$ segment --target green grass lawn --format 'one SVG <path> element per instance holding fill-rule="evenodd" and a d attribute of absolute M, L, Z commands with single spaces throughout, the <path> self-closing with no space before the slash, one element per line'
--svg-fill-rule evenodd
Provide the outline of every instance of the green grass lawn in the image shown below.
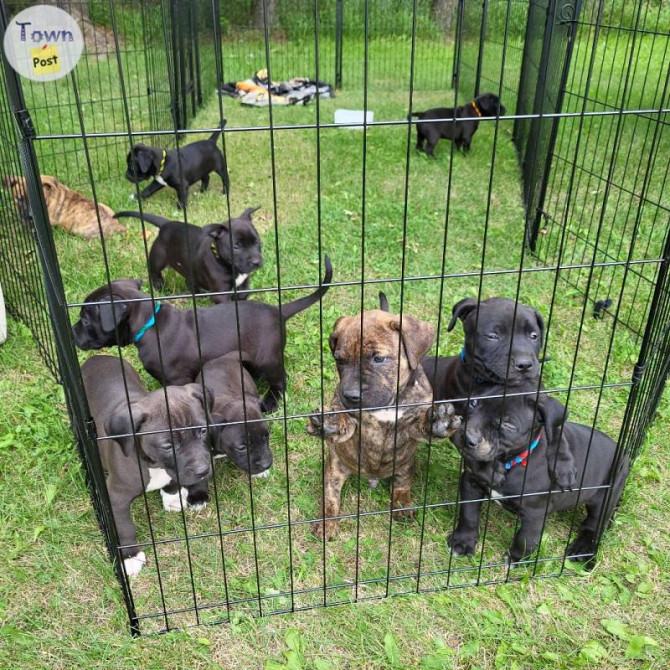
<path fill-rule="evenodd" d="M 194 586 L 200 612 L 169 615 L 170 627 L 229 620 L 229 624 L 132 639 L 127 634 L 125 611 L 92 510 L 67 421 L 62 391 L 47 378 L 25 328 L 12 322 L 9 341 L 0 349 L 3 377 L 0 381 L 0 468 L 4 475 L 0 530 L 8 567 L 2 574 L 1 667 L 75 667 L 376 668 L 483 668 L 666 667 L 668 542 L 665 527 L 669 408 L 666 397 L 634 468 L 619 511 L 593 573 L 568 563 L 569 578 L 528 580 L 534 566 L 512 570 L 513 584 L 463 589 L 258 619 L 260 595 L 264 614 L 323 603 L 322 585 L 337 586 L 326 593 L 328 605 L 354 597 L 353 577 L 369 582 L 358 588 L 359 599 L 383 597 L 390 576 L 389 594 L 504 579 L 507 571 L 498 563 L 514 532 L 514 519 L 495 505 L 489 512 L 486 543 L 474 559 L 450 559 L 444 542 L 453 522 L 454 506 L 428 510 L 413 524 L 392 524 L 389 556 L 387 515 L 362 519 L 358 541 L 354 521 L 345 522 L 323 561 L 322 547 L 298 521 L 316 516 L 320 499 L 321 444 L 304 434 L 304 420 L 273 421 L 271 442 L 276 462 L 270 479 L 249 481 L 229 465 L 218 463 L 215 476 L 220 515 L 213 504 L 185 518 L 189 535 L 203 535 L 194 541 L 162 544 L 132 586 L 138 614 L 153 616 L 162 612 L 154 559 L 158 560 L 167 608 L 192 608 Z M 336 317 L 376 306 L 378 290 L 385 290 L 393 308 L 435 322 L 450 315 L 452 303 L 468 295 L 516 297 L 540 310 L 548 322 L 546 386 L 596 386 L 595 390 L 573 390 L 569 400 L 571 419 L 596 426 L 616 439 L 628 396 L 627 387 L 600 389 L 602 382 L 628 382 L 639 350 L 634 336 L 608 319 L 597 321 L 583 315 L 584 297 L 547 268 L 520 274 L 517 269 L 543 266 L 524 250 L 524 215 L 511 121 L 481 125 L 469 156 L 451 155 L 448 143 L 440 143 L 434 162 L 415 153 L 406 126 L 373 127 L 368 131 L 363 164 L 364 136 L 360 131 L 341 129 L 229 132 L 225 139 L 232 189 L 230 200 L 222 198 L 216 176 L 208 193 L 191 190 L 188 221 L 203 225 L 260 204 L 255 220 L 264 242 L 265 266 L 253 278 L 254 287 L 294 286 L 318 281 L 318 246 L 333 259 L 334 281 L 353 284 L 333 287 L 318 307 L 297 316 L 288 323 L 286 416 L 308 412 L 333 391 L 335 375 L 326 340 Z M 78 302 L 106 280 L 101 246 L 54 231 L 68 302 Z M 435 503 L 455 500 L 459 468 L 457 452 L 446 443 L 419 449 L 413 500 Z M 128 144 L 91 139 L 98 199 L 117 210 L 131 207 L 131 185 L 120 176 Z M 111 277 L 146 277 L 145 246 L 139 222 L 130 221 L 126 235 L 108 240 L 106 250 Z M 81 187 L 87 180 L 80 141 L 37 143 L 45 170 Z M 409 98 L 381 84 L 369 90 L 368 103 L 377 120 L 405 119 Z M 571 513 L 549 520 L 540 556 L 561 557 L 573 522 Z M 148 496 L 153 528 L 159 539 L 183 535 L 182 516 L 164 513 L 155 494 Z M 224 98 L 228 128 L 267 125 L 269 110 L 244 108 Z M 353 87 L 320 104 L 321 121 L 332 122 L 334 108 L 362 108 L 362 89 Z M 316 105 L 273 109 L 275 125 L 314 123 Z M 388 505 L 388 488 L 369 491 L 364 481 L 360 487 L 361 511 L 385 510 Z M 165 189 L 146 203 L 145 210 L 178 218 L 174 191 Z M 91 105 L 86 120 L 93 127 L 123 127 L 123 119 Z M 290 541 L 285 526 L 216 537 L 216 531 L 249 527 L 252 495 L 257 526 L 292 522 Z M 452 355 L 462 346 L 460 327 L 448 334 L 442 320 L 438 352 Z M 420 90 L 413 95 L 415 110 L 445 103 L 444 92 Z M 219 101 L 212 98 L 196 119 L 198 128 L 218 125 Z M 360 485 L 353 477 L 344 489 L 342 513 L 355 513 Z M 185 293 L 184 279 L 170 270 L 163 293 Z M 140 539 L 148 539 L 148 525 L 139 502 L 134 509 Z M 536 564 L 540 576 L 561 570 L 561 559 Z M 160 615 L 141 624 L 146 632 L 162 630 L 166 620 Z M 62 165 L 57 153 L 67 147 L 76 159 Z M 455 572 L 415 578 L 421 548 L 422 573 Z M 380 280 L 361 291 L 362 260 L 365 280 Z M 138 368 L 134 347 L 123 353 Z M 238 605 L 219 606 L 226 594 Z M 305 292 L 285 291 L 283 301 Z M 603 342 L 613 342 L 609 360 Z M 260 296 L 276 303 L 276 292 Z M 146 130 L 142 117 L 132 127 Z M 149 388 L 157 384 L 143 373 Z"/>

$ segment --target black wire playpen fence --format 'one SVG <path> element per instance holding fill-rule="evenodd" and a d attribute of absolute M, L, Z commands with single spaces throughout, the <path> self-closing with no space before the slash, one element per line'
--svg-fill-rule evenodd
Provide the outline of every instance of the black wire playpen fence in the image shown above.
<path fill-rule="evenodd" d="M 288 1 L 89 0 L 55 2 L 79 21 L 86 48 L 75 70 L 49 83 L 24 79 L 4 61 L 0 91 L 2 229 L 0 233 L 0 279 L 11 316 L 29 327 L 49 370 L 64 387 L 73 430 L 100 525 L 124 595 L 134 634 L 398 595 L 572 573 L 577 559 L 591 564 L 664 389 L 670 358 L 668 146 L 670 14 L 661 2 L 526 0 Z M 29 3 L 0 2 L 3 33 Z M 112 218 L 108 205 L 145 219 Z M 205 176 L 202 194 L 186 187 Z M 142 199 L 140 176 L 153 179 Z M 186 149 L 205 134 L 215 141 Z"/>

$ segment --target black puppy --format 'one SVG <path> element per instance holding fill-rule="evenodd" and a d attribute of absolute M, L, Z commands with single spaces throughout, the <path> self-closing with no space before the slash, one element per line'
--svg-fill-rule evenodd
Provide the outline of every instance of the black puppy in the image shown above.
<path fill-rule="evenodd" d="M 241 469 L 253 477 L 268 477 L 272 463 L 272 454 L 269 447 L 269 431 L 267 423 L 262 416 L 261 405 L 256 386 L 251 376 L 241 364 L 237 351 L 206 362 L 196 379 L 197 384 L 204 382 L 206 388 L 213 396 L 211 423 L 224 425 L 211 427 L 212 444 L 216 458 L 227 456 Z"/>
<path fill-rule="evenodd" d="M 99 451 L 106 478 L 106 484 L 117 530 L 126 574 L 130 576 L 138 574 L 146 560 L 144 553 L 136 544 L 136 529 L 131 516 L 131 502 L 145 492 L 160 490 L 165 510 L 178 512 L 185 508 L 198 509 L 207 501 L 207 480 L 211 474 L 211 461 L 205 426 L 207 405 L 211 405 L 211 399 L 199 385 L 171 386 L 150 393 L 143 387 L 135 368 L 113 356 L 93 356 L 83 363 L 81 371 L 89 406 L 99 437 Z M 192 489 L 206 492 L 206 498 L 191 493 Z"/>
<path fill-rule="evenodd" d="M 127 211 L 116 213 L 115 218 L 126 217 L 138 218 L 159 227 L 159 233 L 150 250 L 149 258 L 150 280 L 158 290 L 163 286 L 162 270 L 169 266 L 185 277 L 189 290 L 193 292 L 217 292 L 212 298 L 215 303 L 227 302 L 236 296 L 219 292 L 231 292 L 234 284 L 241 292 L 249 288 L 248 276 L 262 266 L 261 242 L 250 215 L 260 207 L 246 209 L 240 216 L 221 224 L 212 224 L 202 227 L 171 220 L 152 214 Z M 248 293 L 237 294 L 237 299 L 247 299 Z"/>
<path fill-rule="evenodd" d="M 538 389 L 540 370 L 539 358 L 543 343 L 544 321 L 539 311 L 509 299 L 493 298 L 480 302 L 468 297 L 454 305 L 448 331 L 453 330 L 457 321 L 461 319 L 465 335 L 465 344 L 459 355 L 448 357 L 424 357 L 422 365 L 433 387 L 436 400 L 451 400 L 457 414 L 464 415 L 467 408 L 465 399 L 491 393 L 497 387 L 507 387 L 508 392 L 516 392 L 522 387 Z M 570 489 L 577 483 L 573 455 L 566 441 L 562 439 L 549 444 L 548 468 L 559 488 Z"/>
<path fill-rule="evenodd" d="M 141 281 L 136 279 L 117 280 L 100 287 L 88 295 L 80 311 L 80 319 L 73 326 L 75 344 L 82 350 L 99 349 L 110 346 L 136 345 L 140 360 L 149 373 L 164 384 L 185 384 L 193 382 L 203 363 L 240 348 L 243 362 L 252 375 L 267 381 L 269 388 L 262 401 L 262 411 L 271 412 L 276 408 L 286 386 L 286 376 L 283 363 L 283 352 L 286 340 L 286 321 L 315 303 L 328 291 L 332 276 L 332 267 L 329 258 L 325 256 L 326 271 L 321 287 L 309 295 L 282 305 L 281 311 L 275 306 L 250 300 L 197 308 L 197 330 L 193 310 L 181 310 L 169 304 L 157 303 L 154 310 L 148 295 L 140 291 Z M 235 315 L 239 313 L 239 326 Z"/>
<path fill-rule="evenodd" d="M 229 191 L 230 185 L 225 157 L 216 144 L 226 122 L 222 120 L 221 129 L 214 132 L 209 139 L 197 141 L 176 150 L 166 150 L 139 143 L 133 146 L 127 157 L 127 170 L 125 176 L 131 182 L 136 184 L 150 178 L 154 179 L 140 194 L 141 199 L 147 199 L 165 186 L 170 186 L 177 191 L 179 207 L 186 208 L 189 186 L 201 180 L 201 190 L 205 191 L 209 185 L 209 174 L 214 171 L 222 180 L 224 194 Z"/>
<path fill-rule="evenodd" d="M 453 108 L 435 108 L 420 112 L 413 112 L 410 116 L 422 119 L 416 124 L 417 134 L 416 150 L 423 151 L 429 156 L 433 157 L 435 147 L 441 138 L 453 140 L 458 149 L 465 153 L 469 151 L 472 138 L 478 128 L 480 118 L 500 116 L 504 115 L 506 111 L 499 98 L 491 93 L 484 93 L 465 105 Z M 466 121 L 436 120 L 436 119 L 469 119 Z M 424 140 L 427 146 L 424 149 Z"/>
<path fill-rule="evenodd" d="M 571 559 L 589 563 L 593 561 L 600 529 L 607 526 L 622 492 L 629 468 L 629 459 L 625 455 L 617 460 L 617 444 L 603 433 L 579 424 L 563 423 L 564 407 L 554 399 L 542 394 L 538 399 L 532 394 L 528 396 L 485 398 L 470 401 L 462 427 L 452 438 L 464 457 L 464 470 L 460 482 L 460 508 L 458 525 L 447 541 L 456 556 L 473 556 L 478 538 L 478 524 L 482 500 L 491 495 L 506 509 L 520 516 L 521 523 L 508 554 L 510 562 L 520 561 L 533 553 L 539 542 L 547 513 L 570 509 L 581 503 L 586 506 L 587 515 L 580 527 L 576 538 L 566 551 Z M 562 431 L 575 457 L 580 491 L 553 491 L 547 468 L 547 443 L 556 440 L 555 431 Z"/>

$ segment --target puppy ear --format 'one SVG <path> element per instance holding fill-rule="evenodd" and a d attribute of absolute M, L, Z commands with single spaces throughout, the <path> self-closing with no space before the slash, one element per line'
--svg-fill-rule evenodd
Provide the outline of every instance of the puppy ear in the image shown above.
<path fill-rule="evenodd" d="M 422 321 L 410 316 L 403 316 L 402 321 L 402 326 L 401 337 L 410 368 L 413 370 L 418 366 L 422 357 L 431 348 L 435 335 L 435 330 L 432 324 Z M 400 329 L 400 316 L 391 324 L 396 329 Z"/>
<path fill-rule="evenodd" d="M 458 319 L 464 320 L 478 305 L 478 301 L 472 298 L 465 298 L 454 305 L 452 309 L 452 317 L 447 327 L 447 331 L 450 332 L 454 327 Z"/>
<path fill-rule="evenodd" d="M 41 180 L 43 188 L 56 188 L 61 185 L 56 178 L 52 176 L 48 175 L 42 175 Z"/>
<path fill-rule="evenodd" d="M 100 320 L 101 326 L 104 332 L 114 332 L 115 324 L 120 325 L 123 320 L 127 315 L 128 309 L 128 305 L 124 303 L 115 302 L 113 307 L 111 301 L 106 301 L 98 304 L 99 308 Z M 115 320 L 115 313 L 117 317 Z"/>
<path fill-rule="evenodd" d="M 379 305 L 380 310 L 386 312 L 390 312 L 389 305 L 387 297 L 385 293 L 380 291 L 379 294 L 379 301 L 380 307 Z"/>
<path fill-rule="evenodd" d="M 104 420 L 105 435 L 125 435 L 125 437 L 113 438 L 120 446 L 124 455 L 129 456 L 134 445 L 134 437 L 132 433 L 136 433 L 140 431 L 142 424 L 146 418 L 146 413 L 136 406 L 131 406 L 130 412 L 127 405 L 123 405 Z"/>
<path fill-rule="evenodd" d="M 339 327 L 345 319 L 346 317 L 339 317 L 333 326 L 333 330 L 329 337 L 329 346 L 332 354 L 336 349 L 340 333 L 339 332 Z"/>
<path fill-rule="evenodd" d="M 214 395 L 210 389 L 205 385 L 203 395 L 203 385 L 199 383 L 192 383 L 185 386 L 184 387 L 188 394 L 200 402 L 208 414 L 211 413 L 214 406 Z"/>
<path fill-rule="evenodd" d="M 540 419 L 540 422 L 544 425 L 546 436 L 548 443 L 553 443 L 558 437 L 561 426 L 567 419 L 568 414 L 566 408 L 557 400 L 543 393 L 537 401 L 536 409 Z M 530 396 L 534 402 L 535 398 Z"/>
<path fill-rule="evenodd" d="M 217 443 L 222 432 L 225 427 L 226 420 L 221 414 L 215 413 L 216 414 L 211 414 L 209 418 L 210 424 L 225 424 L 223 425 L 210 426 L 209 433 L 211 447 L 216 450 Z"/>

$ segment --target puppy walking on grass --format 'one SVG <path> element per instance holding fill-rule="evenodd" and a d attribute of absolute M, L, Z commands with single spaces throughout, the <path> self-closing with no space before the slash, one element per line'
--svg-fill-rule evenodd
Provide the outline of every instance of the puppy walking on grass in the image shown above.
<path fill-rule="evenodd" d="M 125 176 L 132 183 L 138 184 L 150 178 L 152 182 L 141 192 L 140 199 L 147 199 L 167 185 L 176 190 L 179 207 L 186 208 L 189 187 L 201 180 L 201 190 L 205 191 L 209 185 L 210 173 L 215 171 L 222 181 L 224 194 L 230 192 L 230 183 L 225 156 L 217 146 L 217 142 L 226 122 L 224 118 L 221 122 L 221 129 L 214 132 L 209 139 L 197 141 L 175 150 L 162 149 L 139 143 L 133 146 L 127 157 L 127 170 Z"/>
<path fill-rule="evenodd" d="M 433 343 L 434 329 L 432 325 L 409 316 L 392 315 L 380 310 L 370 310 L 358 315 L 338 319 L 329 340 L 340 380 L 332 404 L 332 410 L 342 412 L 325 416 L 313 415 L 307 429 L 309 433 L 326 438 L 329 451 L 325 474 L 323 520 L 315 523 L 312 529 L 315 535 L 329 540 L 337 535 L 339 524 L 340 494 L 344 483 L 351 474 L 360 473 L 374 487 L 379 479 L 392 477 L 392 514 L 395 519 L 412 518 L 410 491 L 414 466 L 414 456 L 418 442 L 449 437 L 460 426 L 460 419 L 454 415 L 453 406 L 447 403 L 432 408 L 432 389 L 420 364 L 421 358 Z"/>

